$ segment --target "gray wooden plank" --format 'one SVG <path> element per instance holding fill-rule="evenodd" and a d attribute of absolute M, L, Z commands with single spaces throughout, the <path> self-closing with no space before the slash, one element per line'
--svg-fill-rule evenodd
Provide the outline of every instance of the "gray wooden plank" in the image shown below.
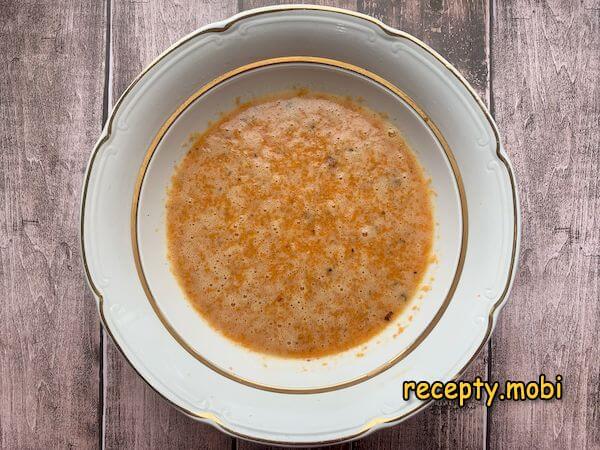
<path fill-rule="evenodd" d="M 103 82 L 105 11 L 103 2 L 84 3 L 67 0 L 57 4 L 40 1 L 3 1 L 0 10 L 0 328 L 0 448 L 96 448 L 100 441 L 99 378 L 99 326 L 95 302 L 86 284 L 80 262 L 79 227 L 79 200 L 83 173 L 90 153 L 101 127 Z"/>
<path fill-rule="evenodd" d="M 198 423 L 180 413 L 165 402 L 137 376 L 108 338 L 105 347 L 105 418 L 104 438 L 106 448 L 207 448 L 222 449 L 231 448 L 233 442 L 230 438 L 209 426 Z M 237 12 L 237 0 L 185 2 L 173 1 L 148 2 L 113 0 L 111 7 L 113 78 L 113 98 L 117 98 L 141 70 L 159 54 L 179 38 L 205 24 L 225 18 Z"/>
<path fill-rule="evenodd" d="M 440 0 L 421 1 L 417 0 L 407 0 L 400 2 L 392 0 L 358 0 L 358 10 L 381 20 L 385 23 L 409 33 L 424 41 L 457 67 L 484 100 L 488 99 L 489 7 L 489 0 L 458 0 L 447 2 Z"/>
<path fill-rule="evenodd" d="M 390 25 L 412 34 L 425 42 L 436 50 L 457 67 L 485 101 L 488 97 L 488 4 L 486 0 L 464 0 L 449 2 L 438 0 L 424 2 L 417 0 L 409 0 L 401 2 L 369 0 L 360 0 L 359 10 L 375 17 Z M 413 449 L 450 448 L 481 448 L 484 444 L 486 416 L 486 406 L 479 402 L 470 402 L 461 409 L 452 402 L 437 402 L 418 415 L 397 426 L 377 433 L 358 442 L 355 447 L 359 449 L 382 449 L 404 447 Z M 478 375 L 484 378 L 487 376 L 487 349 L 484 350 L 461 378 L 468 380 Z"/>
<path fill-rule="evenodd" d="M 600 138 L 600 4 L 597 0 L 540 2 L 523 0 L 512 0 L 493 3 L 492 53 L 491 66 L 494 112 L 518 176 L 523 222 L 521 260 L 511 300 L 503 312 L 493 340 L 491 366 L 491 374 L 494 379 L 533 380 L 542 372 L 553 379 L 556 374 L 563 374 L 565 394 L 563 400 L 495 403 L 490 410 L 489 448 L 600 448 L 600 292 L 598 284 L 600 277 L 600 190 L 599 186 Z"/>

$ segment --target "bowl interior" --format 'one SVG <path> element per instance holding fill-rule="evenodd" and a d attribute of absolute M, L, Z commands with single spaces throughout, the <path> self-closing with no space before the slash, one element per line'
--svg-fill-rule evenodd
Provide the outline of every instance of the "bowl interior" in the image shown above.
<path fill-rule="evenodd" d="M 435 324 L 436 315 L 450 299 L 449 293 L 454 282 L 462 245 L 462 229 L 461 202 L 456 177 L 445 149 L 423 117 L 411 106 L 411 102 L 363 72 L 327 63 L 294 61 L 255 67 L 227 78 L 198 97 L 176 118 L 157 145 L 148 165 L 140 188 L 137 206 L 137 223 L 133 231 L 138 245 L 142 282 L 146 283 L 149 300 L 173 336 L 202 363 L 209 365 L 229 377 L 268 389 L 299 391 L 325 390 L 366 378 L 399 359 L 418 344 Z M 167 257 L 165 214 L 166 193 L 175 167 L 189 149 L 191 135 L 202 131 L 223 112 L 233 109 L 239 99 L 244 101 L 266 94 L 298 87 L 358 98 L 367 106 L 376 111 L 386 113 L 390 121 L 396 125 L 419 160 L 431 182 L 435 219 L 434 249 L 435 261 L 430 266 L 421 287 L 410 306 L 382 332 L 363 345 L 335 355 L 311 359 L 284 359 L 251 351 L 229 340 L 209 326 L 187 301 L 170 269 Z"/>

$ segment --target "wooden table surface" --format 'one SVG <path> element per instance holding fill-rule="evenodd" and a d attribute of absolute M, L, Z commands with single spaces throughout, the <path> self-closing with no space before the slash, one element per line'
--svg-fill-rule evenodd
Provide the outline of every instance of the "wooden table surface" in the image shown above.
<path fill-rule="evenodd" d="M 171 408 L 137 377 L 101 329 L 94 299 L 87 286 L 81 265 L 78 230 L 80 193 L 86 163 L 112 104 L 137 73 L 175 40 L 205 24 L 246 9 L 269 4 L 261 0 L 135 1 L 115 0 L 81 1 L 1 0 L 0 11 L 0 448 L 168 448 L 259 449 L 258 445 L 232 439 L 206 425 L 196 423 Z M 564 376 L 564 399 L 551 401 L 498 402 L 488 409 L 479 401 L 460 409 L 453 403 L 438 403 L 404 423 L 342 447 L 346 449 L 437 448 L 600 448 L 600 303 L 599 290 L 600 242 L 600 0 L 325 0 L 325 4 L 363 11 L 424 40 L 458 67 L 491 108 L 517 173 L 523 220 L 522 250 L 514 288 L 487 349 L 481 354 L 464 378 L 480 375 L 491 380 L 534 380 L 541 373 Z"/>

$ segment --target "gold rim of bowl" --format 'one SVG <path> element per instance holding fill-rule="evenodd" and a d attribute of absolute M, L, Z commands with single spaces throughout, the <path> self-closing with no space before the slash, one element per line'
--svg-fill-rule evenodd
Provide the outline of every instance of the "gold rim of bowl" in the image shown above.
<path fill-rule="evenodd" d="M 179 106 L 173 114 L 165 121 L 152 141 L 139 170 L 134 190 L 131 214 L 131 236 L 134 260 L 140 282 L 151 306 L 163 325 L 171 335 L 189 354 L 209 368 L 221 375 L 250 387 L 272 392 L 290 394 L 314 394 L 328 392 L 352 386 L 368 380 L 389 369 L 406 357 L 420 345 L 437 324 L 449 305 L 458 284 L 464 263 L 468 238 L 467 204 L 461 175 L 453 153 L 448 144 L 436 125 L 414 101 L 404 92 L 388 81 L 377 75 L 358 66 L 327 58 L 301 56 L 292 56 L 262 60 L 236 68 L 204 85 Z M 290 388 L 261 384 L 236 375 L 211 362 L 191 346 L 169 321 L 160 307 L 151 289 L 144 270 L 139 248 L 138 225 L 138 215 L 141 193 L 148 167 L 157 149 L 165 135 L 178 118 L 196 101 L 216 87 L 237 76 L 256 69 L 281 65 L 291 63 L 301 63 L 316 64 L 344 70 L 364 77 L 377 83 L 390 91 L 404 102 L 419 116 L 434 135 L 441 146 L 452 169 L 460 199 L 462 228 L 461 233 L 461 241 L 459 257 L 451 283 L 441 306 L 427 326 L 408 347 L 386 362 L 364 374 L 347 381 L 325 386 L 306 388 Z"/>

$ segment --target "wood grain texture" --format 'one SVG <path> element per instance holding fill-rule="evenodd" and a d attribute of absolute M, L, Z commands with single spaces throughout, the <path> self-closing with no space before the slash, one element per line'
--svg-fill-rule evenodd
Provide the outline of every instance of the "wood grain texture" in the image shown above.
<path fill-rule="evenodd" d="M 112 343 L 105 338 L 105 360 L 104 439 L 106 448 L 177 448 L 230 449 L 233 440 L 212 427 L 198 423 L 178 412 L 161 398 L 138 377 Z M 136 1 L 112 0 L 111 15 L 113 76 L 112 97 L 116 99 L 142 69 L 175 41 L 205 24 L 225 18 L 237 12 L 237 3 L 233 0 L 186 2 L 164 1 L 140 2 Z"/>
<path fill-rule="evenodd" d="M 0 448 L 170 448 L 197 448 L 261 450 L 268 447 L 232 439 L 177 412 L 142 382 L 105 335 L 102 354 L 98 314 L 79 265 L 79 200 L 83 171 L 102 122 L 106 31 L 110 33 L 110 98 L 116 98 L 143 67 L 178 38 L 202 25 L 234 14 L 237 10 L 276 3 L 257 0 L 147 1 L 110 0 L 108 19 L 106 2 L 56 2 L 3 0 L 0 13 Z M 398 426 L 332 449 L 464 448 L 600 448 L 600 175 L 600 0 L 488 0 L 378 0 L 322 0 L 317 3 L 363 11 L 424 40 L 457 66 L 492 108 L 518 176 L 523 224 L 521 260 L 514 289 L 493 336 L 490 354 L 481 355 L 463 378 L 489 374 L 490 380 L 535 379 L 542 372 L 551 377 L 563 374 L 566 395 L 562 401 L 497 402 L 488 410 L 477 401 L 458 409 L 454 403 L 439 403 Z"/>
<path fill-rule="evenodd" d="M 422 1 L 418 0 L 408 0 L 401 2 L 370 0 L 359 0 L 359 11 L 372 15 L 390 25 L 412 34 L 431 46 L 457 67 L 485 101 L 489 98 L 488 68 L 488 32 L 489 26 L 488 3 L 484 0 L 465 0 L 446 2 L 439 0 Z M 453 402 L 436 402 L 423 412 L 401 424 L 374 434 L 356 443 L 355 447 L 361 450 L 407 448 L 416 449 L 447 448 L 478 449 L 484 446 L 486 423 L 486 406 L 480 402 L 471 402 L 461 409 Z M 478 375 L 485 379 L 487 375 L 487 349 L 483 350 L 462 378 L 469 381 Z"/>
<path fill-rule="evenodd" d="M 489 0 L 455 0 L 451 1 L 437 0 L 405 0 L 400 2 L 391 0 L 358 0 L 358 10 L 381 20 L 385 23 L 413 35 L 422 40 L 437 51 L 459 69 L 483 99 L 487 100 L 489 89 L 488 77 L 489 31 Z"/>
<path fill-rule="evenodd" d="M 86 285 L 80 259 L 79 230 L 79 203 L 81 182 L 90 151 L 100 131 L 102 108 L 105 16 L 102 2 L 83 3 L 66 0 L 60 3 L 3 1 L 0 12 L 0 448 L 93 448 L 99 445 L 99 324 L 94 300 Z"/>
<path fill-rule="evenodd" d="M 492 53 L 491 65 L 494 112 L 520 183 L 523 230 L 520 264 L 511 300 L 503 312 L 493 340 L 490 376 L 502 382 L 507 379 L 536 379 L 541 372 L 553 378 L 557 373 L 564 376 L 565 396 L 561 401 L 501 402 L 492 406 L 488 430 L 490 448 L 600 448 L 600 293 L 598 284 L 600 276 L 600 176 L 600 3 L 596 0 L 579 1 L 559 0 L 545 2 L 521 0 L 498 1 L 493 4 Z"/>

